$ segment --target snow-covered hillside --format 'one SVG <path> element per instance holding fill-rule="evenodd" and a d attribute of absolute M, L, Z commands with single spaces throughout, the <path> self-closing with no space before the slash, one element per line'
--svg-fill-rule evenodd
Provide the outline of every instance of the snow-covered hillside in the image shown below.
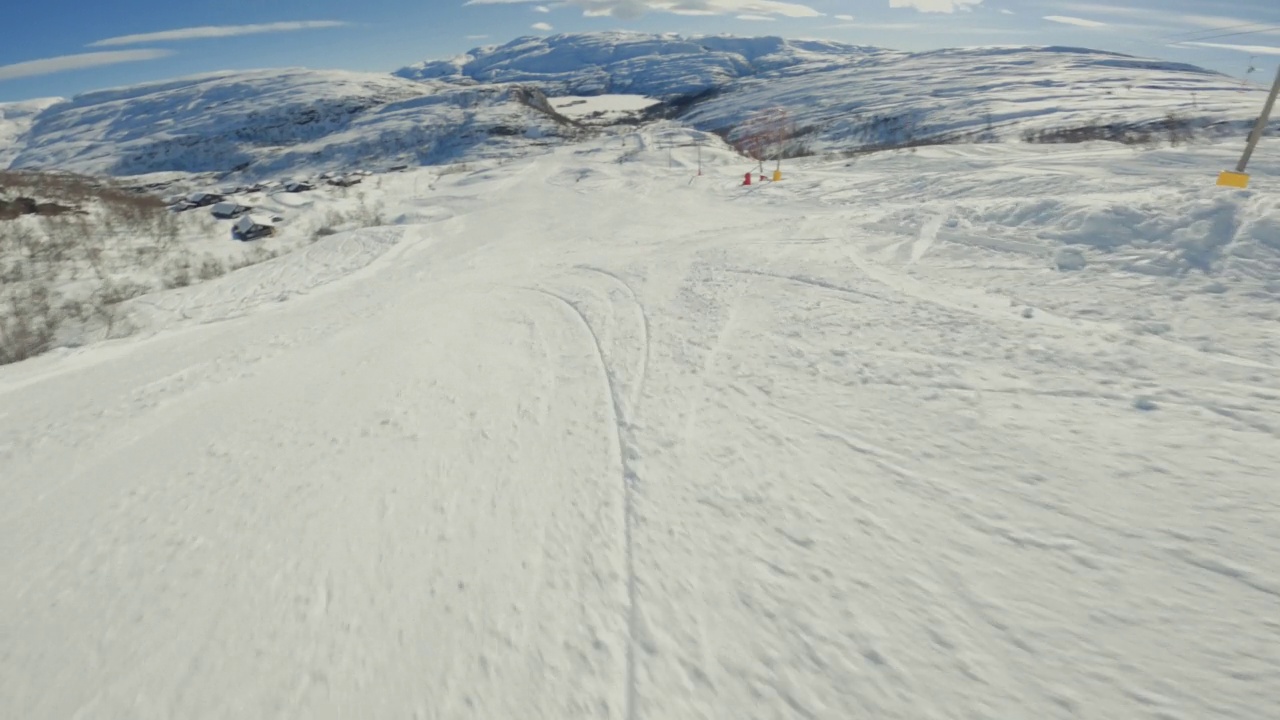
<path fill-rule="evenodd" d="M 302 250 L 202 283 L 131 300 L 138 336 L 63 350 L 0 369 L 0 613 L 0 716 L 18 718 L 416 717 L 466 719 L 851 718 L 1200 718 L 1257 720 L 1280 703 L 1280 284 L 1280 155 L 1260 149 L 1251 192 L 1213 187 L 1215 172 L 1233 163 L 1239 143 L 1146 151 L 1111 145 L 932 147 L 837 161 L 785 162 L 783 182 L 740 184 L 750 164 L 711 137 L 674 127 L 585 142 L 524 159 L 384 175 L 385 225 L 326 236 Z M 340 191 L 326 188 L 299 200 L 295 215 L 321 219 Z"/>
<path fill-rule="evenodd" d="M 643 107 L 647 98 L 664 100 L 648 112 L 738 139 L 743 122 L 758 108 L 786 107 L 800 134 L 791 152 L 841 152 L 924 141 L 1021 141 L 1027 133 L 1059 132 L 1068 137 L 1083 127 L 1107 129 L 1101 135 L 1160 142 L 1170 134 L 1240 137 L 1262 103 L 1262 90 L 1199 68 L 1077 48 L 997 47 L 910 53 L 821 41 L 625 33 L 589 33 L 518 39 L 504 45 L 479 48 L 457 59 L 421 63 L 389 75 L 291 69 L 220 73 L 87 94 L 38 111 L 10 108 L 0 122 L 0 167 L 59 169 L 127 176 L 177 171 L 234 175 L 235 180 L 407 164 L 437 163 L 502 156 L 580 136 L 578 129 L 527 88 L 558 97 L 627 96 L 626 107 Z M 626 120 L 630 115 L 607 113 L 590 121 Z"/>
<path fill-rule="evenodd" d="M 453 59 L 424 62 L 398 70 L 396 76 L 414 79 L 439 79 L 457 83 L 511 83 L 534 84 L 554 95 L 634 94 L 670 98 L 696 94 L 725 85 L 739 78 L 806 63 L 840 62 L 853 58 L 873 57 L 888 51 L 827 41 L 793 40 L 776 37 L 684 36 L 676 34 L 650 34 L 630 32 L 599 32 L 520 37 L 504 45 L 485 46 Z"/>
<path fill-rule="evenodd" d="M 840 66 L 816 68 L 803 64 L 740 80 L 678 117 L 702 129 L 733 132 L 751 112 L 772 107 L 786 108 L 802 136 L 798 141 L 809 152 L 838 151 L 860 146 L 892 145 L 931 138 L 976 141 L 1020 140 L 1029 132 L 1114 127 L 1113 134 L 1149 132 L 1154 142 L 1167 142 L 1170 130 L 1186 134 L 1242 137 L 1263 103 L 1265 92 L 1231 77 L 1190 66 L 1074 48 L 956 48 L 921 53 L 882 53 L 866 59 L 852 57 Z"/>
<path fill-rule="evenodd" d="M 746 38 L 615 33 L 590 33 L 519 38 L 505 45 L 482 47 L 453 60 L 421 63 L 396 72 L 402 77 L 439 79 L 455 83 L 519 82 L 536 85 L 551 95 L 640 94 L 676 101 L 707 94 L 701 101 L 677 107 L 675 116 L 700 128 L 737 136 L 735 131 L 754 110 L 779 106 L 787 109 L 803 136 L 796 146 L 810 152 L 836 151 L 938 138 L 977 140 L 1019 139 L 1024 132 L 1110 125 L 1143 128 L 1163 136 L 1171 117 L 1188 130 L 1239 135 L 1261 107 L 1263 92 L 1224 75 L 1189 65 L 1070 47 L 976 47 L 912 53 L 826 42 L 802 41 L 773 37 Z"/>
<path fill-rule="evenodd" d="M 237 173 L 236 178 L 257 178 L 351 168 L 363 164 L 428 163 L 507 152 L 515 139 L 549 137 L 560 131 L 555 120 L 521 102 L 512 87 L 496 86 L 465 88 L 437 83 L 421 83 L 378 74 L 292 69 L 219 73 L 82 95 L 40 113 L 20 141 L 11 167 L 70 170 L 90 174 L 135 175 L 165 171 Z"/>
<path fill-rule="evenodd" d="M 35 121 L 37 116 L 55 104 L 62 102 L 62 98 L 46 98 L 28 101 L 0 103 L 0 169 L 7 168 L 19 151 L 20 145 L 19 141 L 27 132 Z"/>

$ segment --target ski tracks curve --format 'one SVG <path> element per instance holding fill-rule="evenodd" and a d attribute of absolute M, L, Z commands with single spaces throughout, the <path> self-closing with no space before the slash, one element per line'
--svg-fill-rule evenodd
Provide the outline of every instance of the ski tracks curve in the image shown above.
<path fill-rule="evenodd" d="M 637 579 L 635 569 L 633 532 L 636 520 L 635 495 L 639 479 L 635 465 L 638 455 L 632 435 L 632 414 L 642 388 L 649 346 L 647 317 L 633 291 L 627 283 L 611 273 L 594 268 L 583 268 L 612 278 L 623 286 L 631 296 L 642 318 L 645 331 L 640 375 L 636 385 L 636 399 L 630 404 L 624 400 L 621 390 L 621 383 L 609 361 L 607 352 L 599 334 L 577 303 L 557 293 L 537 287 L 523 288 L 552 300 L 569 314 L 591 340 L 606 387 L 614 423 L 612 433 L 622 472 L 623 515 L 623 559 L 626 595 L 628 600 L 627 620 L 626 666 L 624 684 L 624 718 L 634 720 L 638 715 L 635 647 L 642 634 L 638 600 Z"/>

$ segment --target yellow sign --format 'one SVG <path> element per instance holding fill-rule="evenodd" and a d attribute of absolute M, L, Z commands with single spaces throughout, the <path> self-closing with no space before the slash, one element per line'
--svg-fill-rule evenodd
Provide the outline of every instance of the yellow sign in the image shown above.
<path fill-rule="evenodd" d="M 780 170 L 775 170 L 772 177 L 773 181 L 780 181 L 782 178 L 782 174 Z"/>
<path fill-rule="evenodd" d="M 1249 175 L 1245 173 L 1234 172 L 1230 171 L 1221 171 L 1217 184 L 1220 186 L 1244 189 L 1248 188 Z"/>

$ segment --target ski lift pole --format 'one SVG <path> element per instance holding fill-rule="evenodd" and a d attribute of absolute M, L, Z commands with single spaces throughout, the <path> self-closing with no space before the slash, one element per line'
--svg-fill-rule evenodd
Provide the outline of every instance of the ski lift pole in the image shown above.
<path fill-rule="evenodd" d="M 1249 179 L 1249 175 L 1245 172 L 1247 165 L 1256 147 L 1264 133 L 1272 111 L 1280 94 L 1280 68 L 1278 68 L 1276 78 L 1262 112 L 1257 121 L 1250 135 L 1244 152 L 1234 172 L 1230 171 L 1224 171 L 1219 175 L 1218 185 L 1230 187 L 1247 188 Z"/>

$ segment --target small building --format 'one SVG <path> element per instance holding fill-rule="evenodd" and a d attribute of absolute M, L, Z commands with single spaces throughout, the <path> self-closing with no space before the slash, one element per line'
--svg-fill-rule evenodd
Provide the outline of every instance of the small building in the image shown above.
<path fill-rule="evenodd" d="M 211 213 L 215 218 L 224 219 L 234 219 L 246 214 L 252 210 L 252 207 L 239 204 L 235 202 L 227 201 L 214 204 L 211 209 Z"/>
<path fill-rule="evenodd" d="M 303 181 L 298 181 L 285 184 L 284 188 L 286 192 L 295 193 L 313 190 L 314 186 L 310 183 Z"/>
<path fill-rule="evenodd" d="M 210 206 L 225 200 L 224 196 L 218 194 L 205 192 L 195 192 L 186 196 L 185 200 L 187 204 L 192 207 L 201 207 Z"/>
<path fill-rule="evenodd" d="M 232 228 L 232 237 L 237 240 L 244 241 L 250 241 L 265 237 L 273 236 L 276 231 L 275 223 L 270 219 L 259 216 L 247 214 L 239 218 Z"/>

